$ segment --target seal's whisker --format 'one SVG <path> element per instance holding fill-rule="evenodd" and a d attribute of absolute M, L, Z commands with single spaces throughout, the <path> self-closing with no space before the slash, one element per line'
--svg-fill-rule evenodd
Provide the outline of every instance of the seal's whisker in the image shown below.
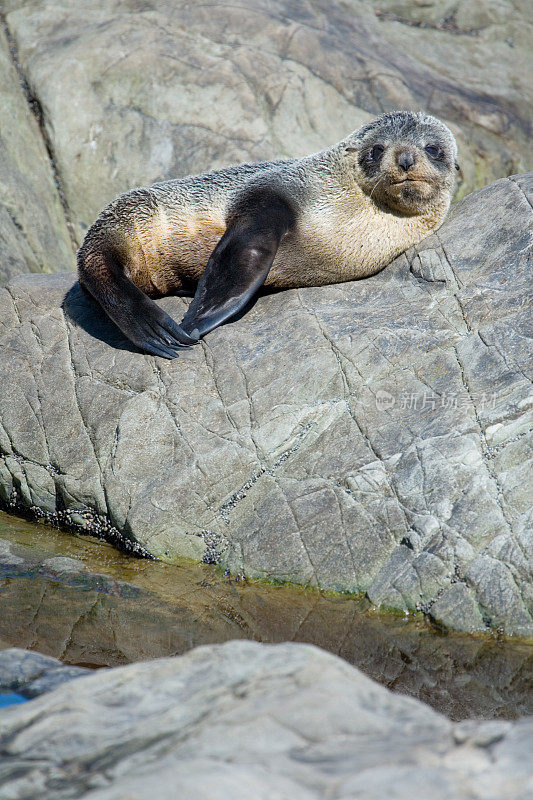
<path fill-rule="evenodd" d="M 385 175 L 382 175 L 375 184 L 369 196 L 369 199 L 372 199 L 372 196 L 375 190 L 385 177 Z"/>

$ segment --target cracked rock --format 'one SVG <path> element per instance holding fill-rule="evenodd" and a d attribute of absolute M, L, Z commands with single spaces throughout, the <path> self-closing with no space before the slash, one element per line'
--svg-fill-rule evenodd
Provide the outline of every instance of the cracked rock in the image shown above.
<path fill-rule="evenodd" d="M 0 284 L 15 275 L 28 272 L 53 272 L 70 269 L 74 259 L 74 251 L 46 147 L 37 121 L 30 110 L 11 57 L 9 42 L 0 26 L 0 105 L 3 121 L 0 133 Z"/>
<path fill-rule="evenodd" d="M 532 412 L 530 322 L 532 207 L 526 196 L 533 185 L 533 173 L 500 180 L 457 203 L 441 229 L 372 278 L 333 286 L 286 291 L 262 296 L 244 317 L 209 334 L 201 343 L 171 362 L 138 353 L 82 294 L 73 276 L 18 276 L 1 292 L 0 317 L 7 321 L 0 342 L 0 491 L 4 506 L 92 532 L 130 551 L 171 561 L 179 556 L 215 561 L 231 571 L 341 591 L 363 592 L 383 607 L 428 613 L 442 627 L 466 631 L 494 629 L 517 635 L 533 635 L 531 442 Z M 168 297 L 158 302 L 179 320 L 190 300 Z"/>

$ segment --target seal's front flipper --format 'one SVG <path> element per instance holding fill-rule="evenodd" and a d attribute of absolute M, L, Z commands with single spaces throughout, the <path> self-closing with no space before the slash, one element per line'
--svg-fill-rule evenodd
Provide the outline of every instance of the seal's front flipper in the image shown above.
<path fill-rule="evenodd" d="M 110 318 L 133 343 L 143 351 L 169 359 L 177 357 L 179 350 L 196 343 L 198 338 L 189 335 L 167 314 L 124 275 L 118 258 L 113 253 L 112 248 L 86 252 L 82 246 L 79 253 L 78 263 L 80 283 L 99 304 Z"/>
<path fill-rule="evenodd" d="M 271 189 L 253 187 L 240 197 L 235 209 L 230 215 L 226 231 L 214 249 L 190 306 L 181 323 L 181 327 L 192 336 L 202 336 L 239 312 L 265 281 L 283 236 L 294 224 L 295 216 L 287 200 Z"/>

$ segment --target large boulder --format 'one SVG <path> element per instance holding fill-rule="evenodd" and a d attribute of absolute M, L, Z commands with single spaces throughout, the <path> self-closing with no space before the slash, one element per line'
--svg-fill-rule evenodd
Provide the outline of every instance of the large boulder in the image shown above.
<path fill-rule="evenodd" d="M 3 711 L 0 721 L 2 796 L 32 800 L 147 800 L 228 800 L 321 800 L 430 798 L 436 800 L 523 800 L 533 792 L 533 720 L 452 723 L 416 700 L 394 695 L 336 657 L 305 644 L 263 645 L 246 641 L 197 648 L 184 656 L 100 671 L 90 677 L 80 677 L 35 700 Z"/>
<path fill-rule="evenodd" d="M 17 277 L 1 294 L 0 489 L 4 504 L 88 529 L 126 547 L 172 561 L 182 556 L 214 561 L 247 574 L 349 592 L 364 592 L 378 605 L 403 610 L 422 610 L 444 627 L 468 631 L 497 627 L 507 633 L 533 634 L 533 512 L 531 508 L 531 351 L 528 347 L 532 210 L 527 198 L 533 186 L 533 174 L 501 180 L 458 203 L 442 228 L 374 277 L 356 282 L 263 295 L 246 316 L 209 334 L 202 343 L 170 362 L 138 353 L 80 292 L 73 275 Z M 166 297 L 160 304 L 179 320 L 189 300 Z"/>
<path fill-rule="evenodd" d="M 57 192 L 49 178 L 52 170 L 64 200 L 65 219 L 70 221 L 77 244 L 102 207 L 127 188 L 241 161 L 300 156 L 331 145 L 374 115 L 400 107 L 422 108 L 446 120 L 459 139 L 463 194 L 504 175 L 525 171 L 532 155 L 532 21 L 530 3 L 502 3 L 501 0 L 294 2 L 292 0 L 249 0 L 246 4 L 215 0 L 208 4 L 184 0 L 3 0 L 2 12 L 11 39 L 11 51 L 32 108 L 37 109 L 41 130 L 32 119 L 22 125 L 22 117 L 32 117 L 15 78 L 4 90 L 12 99 L 16 124 L 8 117 L 4 129 L 20 140 L 7 156 L 24 162 L 4 195 L 0 181 L 0 201 L 13 203 L 22 228 L 9 231 L 18 265 L 27 252 L 27 270 L 34 270 L 36 262 L 60 268 L 70 247 Z M 47 215 L 54 219 L 45 230 L 60 232 L 57 245 L 34 231 Z M 31 121 L 38 139 L 23 156 L 21 149 L 30 135 L 25 131 Z M 35 244 L 41 247 L 42 259 L 35 259 L 27 249 Z M 28 178 L 36 190 L 28 202 Z M 25 217 L 34 218 L 34 226 L 25 226 Z"/>
<path fill-rule="evenodd" d="M 58 659 L 38 653 L 17 648 L 0 649 L 0 696 L 15 692 L 22 697 L 30 699 L 51 691 L 63 683 L 88 674 L 90 669 L 73 666 L 68 666 L 62 663 Z"/>

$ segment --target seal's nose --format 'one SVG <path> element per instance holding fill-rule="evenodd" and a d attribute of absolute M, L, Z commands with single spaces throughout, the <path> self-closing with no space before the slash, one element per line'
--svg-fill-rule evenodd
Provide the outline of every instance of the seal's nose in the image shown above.
<path fill-rule="evenodd" d="M 415 163 L 415 158 L 414 154 L 410 151 L 402 151 L 398 157 L 397 162 L 398 166 L 404 171 L 407 172 Z"/>

